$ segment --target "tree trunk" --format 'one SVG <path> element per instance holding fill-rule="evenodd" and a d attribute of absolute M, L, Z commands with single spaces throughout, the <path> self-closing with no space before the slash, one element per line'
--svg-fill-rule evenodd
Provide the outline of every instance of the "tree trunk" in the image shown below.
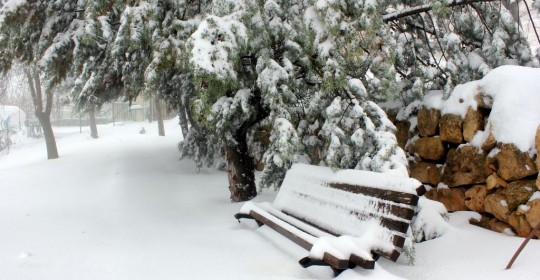
<path fill-rule="evenodd" d="M 55 140 L 55 138 L 50 119 L 50 115 L 44 113 L 40 113 L 36 112 L 36 116 L 41 125 L 43 132 L 46 144 L 48 159 L 55 159 L 59 157 L 57 146 Z"/>
<path fill-rule="evenodd" d="M 261 94 L 259 88 L 254 88 L 253 97 L 249 102 L 259 109 L 251 115 L 249 119 L 244 122 L 236 132 L 235 135 L 236 145 L 232 146 L 233 147 L 226 145 L 225 150 L 227 161 L 227 168 L 231 201 L 234 202 L 246 201 L 254 198 L 257 194 L 254 172 L 255 168 L 254 162 L 248 150 L 247 137 L 249 131 L 255 125 L 268 117 L 269 113 L 262 104 L 261 99 Z"/>
<path fill-rule="evenodd" d="M 178 114 L 179 118 L 179 123 L 181 127 L 183 138 L 184 139 L 186 138 L 189 131 L 189 127 L 188 120 L 185 108 L 184 109 L 184 105 L 183 105 L 181 106 L 180 106 Z"/>
<path fill-rule="evenodd" d="M 238 145 L 234 147 L 226 146 L 225 149 L 227 160 L 227 170 L 228 174 L 229 188 L 231 195 L 231 202 L 237 202 L 246 201 L 254 198 L 257 194 L 254 173 L 254 166 L 252 157 L 248 153 L 247 149 L 246 136 L 241 139 L 236 139 L 244 141 L 238 141 Z"/>
<path fill-rule="evenodd" d="M 95 106 L 93 105 L 90 106 L 92 107 L 88 110 L 89 118 L 89 124 L 91 132 L 91 137 L 96 139 L 98 138 L 98 134 L 96 121 L 95 114 Z"/>
<path fill-rule="evenodd" d="M 55 159 L 59 157 L 54 135 L 50 119 L 53 101 L 53 93 L 51 89 L 47 87 L 45 97 L 46 97 L 45 104 L 45 109 L 43 106 L 43 95 L 39 73 L 34 68 L 33 70 L 30 65 L 25 71 L 25 75 L 27 80 L 32 98 L 35 114 L 42 128 L 46 144 L 48 159 Z"/>
<path fill-rule="evenodd" d="M 159 136 L 165 136 L 165 133 L 163 119 L 163 114 L 161 108 L 161 102 L 157 96 L 153 98 L 155 99 L 154 100 L 155 109 L 157 116 L 158 126 L 158 130 Z"/>

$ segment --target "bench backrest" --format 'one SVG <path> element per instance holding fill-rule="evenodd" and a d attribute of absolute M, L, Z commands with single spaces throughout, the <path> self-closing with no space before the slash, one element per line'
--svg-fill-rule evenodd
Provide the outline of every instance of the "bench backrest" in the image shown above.
<path fill-rule="evenodd" d="M 403 247 L 418 198 L 416 189 L 422 187 L 421 183 L 412 178 L 398 177 L 387 174 L 355 170 L 345 170 L 334 173 L 330 168 L 299 164 L 295 164 L 288 172 L 273 205 L 282 211 L 336 236 L 347 235 L 356 237 L 365 235 L 377 230 L 379 240 L 375 242 L 376 246 L 373 251 L 390 259 L 396 259 L 399 255 L 397 248 Z"/>

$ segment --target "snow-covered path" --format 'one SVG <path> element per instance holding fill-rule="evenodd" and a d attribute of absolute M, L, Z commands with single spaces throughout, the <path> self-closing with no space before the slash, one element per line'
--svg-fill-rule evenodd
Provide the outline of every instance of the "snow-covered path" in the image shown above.
<path fill-rule="evenodd" d="M 191 161 L 179 161 L 176 144 L 180 136 L 173 122 L 169 122 L 168 137 L 156 137 L 152 130 L 143 135 L 138 134 L 137 126 L 114 127 L 108 126 L 100 128 L 101 137 L 97 140 L 90 139 L 87 134 L 60 132 L 59 146 L 61 158 L 49 161 L 45 159 L 44 148 L 41 143 L 11 153 L 0 158 L 0 279 L 237 279 L 254 279 L 297 276 L 311 278 L 321 274 L 313 274 L 300 268 L 294 261 L 278 261 L 292 250 L 261 253 L 261 246 L 268 246 L 269 241 L 263 235 L 254 233 L 255 224 L 238 225 L 232 216 L 240 205 L 229 203 L 225 173 L 205 168 L 197 174 Z M 322 270 L 322 277 L 329 279 L 331 272 Z"/>
<path fill-rule="evenodd" d="M 266 227 L 258 229 L 253 221 L 237 223 L 232 216 L 242 205 L 229 203 L 226 173 L 203 168 L 198 175 L 191 160 L 179 161 L 176 145 L 181 136 L 174 120 L 167 123 L 167 137 L 157 137 L 154 125 L 143 124 L 109 125 L 100 127 L 100 138 L 96 140 L 74 128 L 57 129 L 58 143 L 61 159 L 46 160 L 44 145 L 38 141 L 21 139 L 19 145 L 8 155 L 0 155 L 0 280 L 101 280 L 236 279 L 329 279 L 333 277 L 331 270 L 323 267 L 301 268 L 296 261 L 305 256 L 305 251 Z M 397 279 L 397 275 L 410 279 L 535 279 L 540 270 L 536 264 L 540 250 L 540 242 L 533 241 L 515 264 L 515 269 L 506 272 L 501 269 L 522 240 L 503 236 L 465 224 L 463 215 L 455 215 L 452 230 L 442 238 L 417 245 L 416 266 L 408 266 L 405 259 L 396 264 L 381 260 L 374 271 L 358 269 L 346 271 L 338 279 L 345 280 L 362 278 L 377 279 Z M 275 194 L 271 192 L 259 196 L 256 200 L 271 200 Z M 140 125 L 145 125 L 147 133 L 143 135 L 138 133 Z"/>

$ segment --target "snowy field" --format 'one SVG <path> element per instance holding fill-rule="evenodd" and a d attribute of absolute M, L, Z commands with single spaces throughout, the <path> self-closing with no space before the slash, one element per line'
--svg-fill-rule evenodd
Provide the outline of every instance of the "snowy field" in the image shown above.
<path fill-rule="evenodd" d="M 88 131 L 79 132 L 79 127 L 55 129 L 61 159 L 47 160 L 43 141 L 19 136 L 10 154 L 0 153 L 0 279 L 5 280 L 98 280 L 237 279 L 330 279 L 334 276 L 329 268 L 319 267 L 303 269 L 296 262 L 308 253 L 266 227 L 258 229 L 253 221 L 244 221 L 240 225 L 233 217 L 242 204 L 230 204 L 225 173 L 211 169 L 204 169 L 197 175 L 192 160 L 179 161 L 176 145 L 181 136 L 174 119 L 166 123 L 166 137 L 157 137 L 156 124 L 132 123 L 99 126 L 100 139 L 91 139 Z M 441 238 L 416 245 L 415 265 L 409 265 L 403 256 L 396 264 L 381 259 L 372 272 L 358 269 L 345 271 L 339 279 L 540 279 L 540 241 L 532 240 L 508 272 L 503 269 L 523 239 L 505 236 L 470 225 L 466 222 L 472 213 L 462 212 L 450 215 L 448 232 Z M 276 194 L 269 192 L 259 196 L 256 201 L 271 201 Z M 138 134 L 143 125 L 147 134 Z"/>

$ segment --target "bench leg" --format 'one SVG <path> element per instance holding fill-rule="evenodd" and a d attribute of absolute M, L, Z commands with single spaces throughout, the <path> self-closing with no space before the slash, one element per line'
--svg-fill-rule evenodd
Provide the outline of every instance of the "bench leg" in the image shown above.
<path fill-rule="evenodd" d="M 323 260 L 313 259 L 309 257 L 303 257 L 299 262 L 300 265 L 305 268 L 315 265 L 320 266 L 329 266 L 333 271 L 335 276 L 337 276 L 347 269 L 356 267 L 356 265 L 350 262 L 347 262 L 347 264 L 343 264 L 338 268 L 335 267 L 331 265 Z"/>
<path fill-rule="evenodd" d="M 260 227 L 265 224 L 263 224 L 263 223 L 255 219 L 255 218 L 248 214 L 240 213 L 238 213 L 233 216 L 238 220 L 239 224 L 240 223 L 240 219 L 244 218 L 247 219 L 251 219 L 255 220 L 258 226 Z"/>

